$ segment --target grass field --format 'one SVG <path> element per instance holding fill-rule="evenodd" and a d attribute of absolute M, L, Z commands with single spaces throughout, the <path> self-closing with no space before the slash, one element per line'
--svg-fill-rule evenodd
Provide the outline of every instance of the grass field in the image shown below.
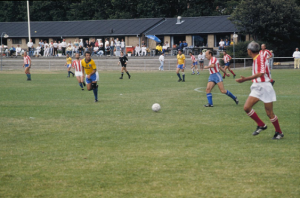
<path fill-rule="evenodd" d="M 250 119 L 243 110 L 243 105 L 250 91 L 250 81 L 239 85 L 231 77 L 224 80 L 225 88 L 238 96 L 241 104 L 237 105 L 228 97 L 220 94 L 217 86 L 213 91 L 214 108 L 203 108 L 207 101 L 205 91 L 208 75 L 208 70 L 198 76 L 186 75 L 186 83 L 177 83 L 177 76 L 172 72 L 131 72 L 132 79 L 119 80 L 119 72 L 100 72 L 99 103 L 94 103 L 93 92 L 81 91 L 75 78 L 66 79 L 66 72 L 54 72 L 32 71 L 32 82 L 27 82 L 25 74 L 21 72 L 0 72 L 0 197 L 113 197 L 148 197 L 238 197 L 273 197 L 300 197 L 299 138 L 300 70 L 273 70 L 273 77 L 276 81 L 275 86 L 278 101 L 273 106 L 285 136 L 283 140 L 271 140 L 275 129 L 264 112 L 263 103 L 258 103 L 254 108 L 258 114 L 268 125 L 268 129 L 253 138 L 252 133 L 256 127 L 255 122 Z M 151 105 L 156 102 L 163 107 L 159 113 L 152 112 Z M 251 70 L 236 70 L 237 74 L 247 76 L 251 74 Z"/>

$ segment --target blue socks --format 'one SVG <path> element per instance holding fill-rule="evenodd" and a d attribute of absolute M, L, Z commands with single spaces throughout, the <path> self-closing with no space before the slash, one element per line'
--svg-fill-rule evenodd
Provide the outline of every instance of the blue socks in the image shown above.
<path fill-rule="evenodd" d="M 79 85 L 82 89 L 83 88 L 83 84 L 81 83 L 79 83 Z"/>
<path fill-rule="evenodd" d="M 95 100 L 98 100 L 98 87 L 94 89 L 93 88 L 94 97 L 95 95 Z"/>
<path fill-rule="evenodd" d="M 185 81 L 185 74 L 182 75 L 183 81 Z"/>
<path fill-rule="evenodd" d="M 226 95 L 233 99 L 234 101 L 236 99 L 236 95 L 235 97 L 229 90 L 227 90 Z"/>
<path fill-rule="evenodd" d="M 212 105 L 213 105 L 212 96 L 212 94 L 210 93 L 205 94 L 207 95 L 207 99 L 209 104 Z"/>
<path fill-rule="evenodd" d="M 179 73 L 177 73 L 177 75 L 179 78 L 180 81 L 181 79 L 181 77 Z"/>

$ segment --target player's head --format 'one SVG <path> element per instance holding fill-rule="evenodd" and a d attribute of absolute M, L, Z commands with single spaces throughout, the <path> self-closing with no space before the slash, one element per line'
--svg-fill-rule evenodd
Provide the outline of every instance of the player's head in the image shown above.
<path fill-rule="evenodd" d="M 66 54 L 67 59 L 69 56 L 69 54 Z"/>
<path fill-rule="evenodd" d="M 124 54 L 124 52 L 122 50 L 120 54 L 121 54 L 122 57 Z"/>
<path fill-rule="evenodd" d="M 180 48 L 178 51 L 178 54 L 182 55 L 180 54 L 182 54 L 182 50 Z"/>
<path fill-rule="evenodd" d="M 264 44 L 262 44 L 261 47 L 262 50 L 265 50 L 266 49 L 266 45 Z"/>
<path fill-rule="evenodd" d="M 213 52 L 211 50 L 207 50 L 209 51 L 206 51 L 205 55 L 208 60 L 210 60 L 213 56 Z"/>
<path fill-rule="evenodd" d="M 226 55 L 227 54 L 226 51 L 223 51 L 223 54 Z"/>
<path fill-rule="evenodd" d="M 189 52 L 189 54 L 190 56 L 195 55 L 191 52 Z"/>
<path fill-rule="evenodd" d="M 259 52 L 260 48 L 258 43 L 254 41 L 253 41 L 249 43 L 247 47 L 247 51 L 249 56 L 252 57 L 255 55 L 257 55 Z"/>
<path fill-rule="evenodd" d="M 297 49 L 296 47 L 296 51 L 299 51 L 298 47 Z"/>
<path fill-rule="evenodd" d="M 80 57 L 79 53 L 76 53 L 75 56 L 76 59 L 79 59 Z"/>
<path fill-rule="evenodd" d="M 200 51 L 199 54 L 202 55 L 202 51 Z"/>
<path fill-rule="evenodd" d="M 86 61 L 89 61 L 91 58 L 91 53 L 88 51 L 85 52 L 85 57 Z"/>
<path fill-rule="evenodd" d="M 24 56 L 27 56 L 27 51 L 24 51 Z"/>

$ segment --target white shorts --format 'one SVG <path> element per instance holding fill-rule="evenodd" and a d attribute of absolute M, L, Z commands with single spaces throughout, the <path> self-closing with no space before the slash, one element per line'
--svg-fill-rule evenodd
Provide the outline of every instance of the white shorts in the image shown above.
<path fill-rule="evenodd" d="M 259 83 L 253 83 L 251 87 L 250 88 L 251 92 L 249 96 L 251 96 L 257 98 L 263 102 L 266 103 L 270 103 L 276 101 L 276 94 L 271 83 L 269 82 L 261 82 Z"/>
<path fill-rule="evenodd" d="M 75 76 L 83 76 L 82 73 L 82 72 L 75 71 Z"/>

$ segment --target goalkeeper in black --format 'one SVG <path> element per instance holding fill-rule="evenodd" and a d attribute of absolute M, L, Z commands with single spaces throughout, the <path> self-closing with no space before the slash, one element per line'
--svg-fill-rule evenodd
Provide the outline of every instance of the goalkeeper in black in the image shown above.
<path fill-rule="evenodd" d="M 130 79 L 131 76 L 130 75 L 126 68 L 128 60 L 126 56 L 125 56 L 123 52 L 121 52 L 121 56 L 119 57 L 119 61 L 118 65 L 120 65 L 120 62 L 122 67 L 121 72 L 121 77 L 118 79 L 123 79 L 124 70 L 127 74 L 129 79 Z"/>

